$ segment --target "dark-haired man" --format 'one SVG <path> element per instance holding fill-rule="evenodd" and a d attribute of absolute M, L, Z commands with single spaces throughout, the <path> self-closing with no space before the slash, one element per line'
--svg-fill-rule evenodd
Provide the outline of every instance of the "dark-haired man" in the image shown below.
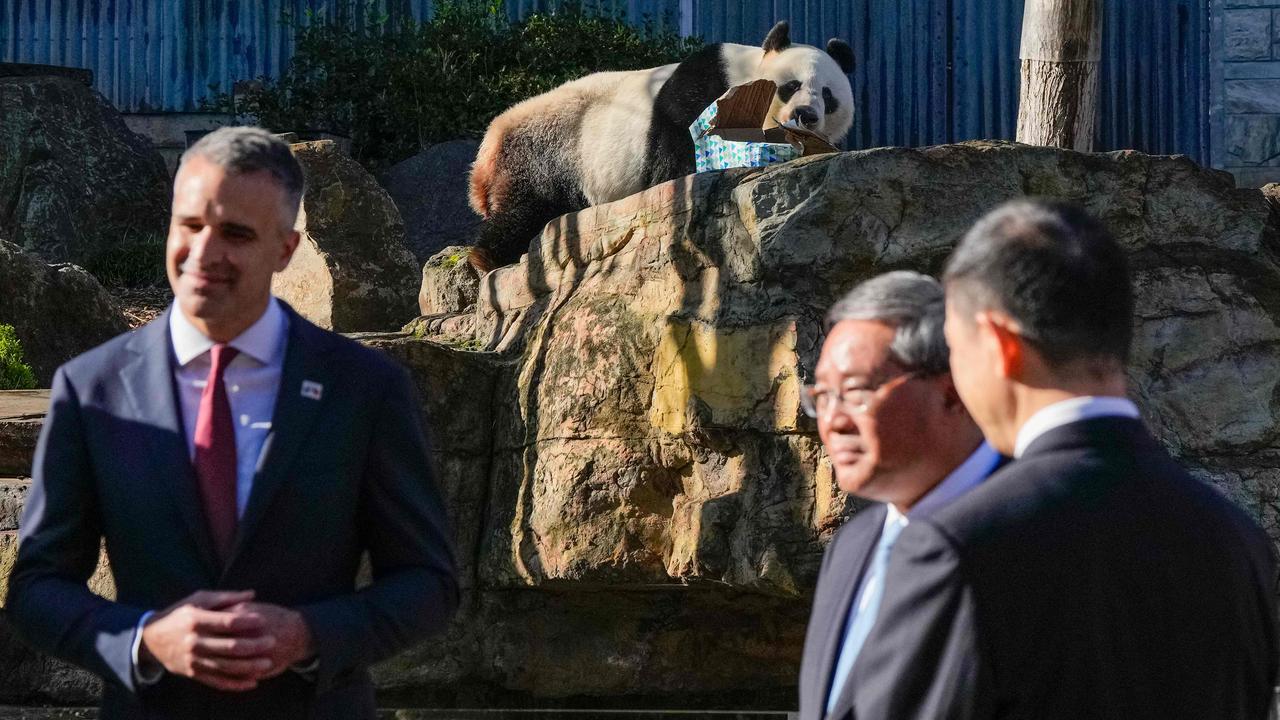
<path fill-rule="evenodd" d="M 981 218 L 956 250 L 944 274 L 951 367 L 957 388 L 991 445 L 1016 459 L 980 487 L 902 531 L 893 551 L 881 611 L 856 670 L 856 718 L 1266 718 L 1278 664 L 1275 613 L 1276 567 L 1270 542 L 1257 525 L 1212 488 L 1189 477 L 1146 431 L 1124 389 L 1134 304 L 1125 254 L 1102 226 L 1076 207 L 1018 200 Z"/>
<path fill-rule="evenodd" d="M 184 154 L 176 179 L 165 263 L 176 302 L 160 319 L 67 362 L 54 376 L 50 410 L 40 438 L 5 609 L 16 630 L 32 645 L 103 677 L 102 718 L 232 718 L 374 718 L 375 704 L 367 666 L 442 628 L 457 607 L 458 592 L 450 538 L 409 376 L 385 356 L 309 323 L 269 293 L 273 273 L 285 269 L 300 239 L 293 226 L 303 191 L 303 173 L 287 145 L 259 128 L 224 128 L 207 135 Z M 98 597 L 85 586 L 105 541 L 117 592 L 114 601 Z M 357 591 L 356 576 L 362 552 L 371 560 L 373 582 Z"/>

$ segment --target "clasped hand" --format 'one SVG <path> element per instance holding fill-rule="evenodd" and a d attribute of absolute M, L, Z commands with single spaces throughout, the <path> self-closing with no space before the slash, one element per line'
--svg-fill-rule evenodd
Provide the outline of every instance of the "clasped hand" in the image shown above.
<path fill-rule="evenodd" d="M 187 677 L 220 690 L 233 691 L 252 690 L 261 681 L 278 675 L 294 665 L 314 655 L 311 634 L 301 614 L 291 609 L 271 604 L 253 602 L 254 591 L 198 591 L 151 617 L 143 629 L 139 659 L 145 668 L 149 663 L 158 663 L 171 673 Z"/>

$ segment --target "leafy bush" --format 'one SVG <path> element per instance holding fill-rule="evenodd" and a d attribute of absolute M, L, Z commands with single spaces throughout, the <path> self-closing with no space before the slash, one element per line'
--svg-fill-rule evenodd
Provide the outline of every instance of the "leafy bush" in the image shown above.
<path fill-rule="evenodd" d="M 368 11 L 362 28 L 349 20 L 356 15 L 350 5 L 331 19 L 309 15 L 304 22 L 285 20 L 295 28 L 295 52 L 287 69 L 279 79 L 260 78 L 248 92 L 236 98 L 226 93 L 217 94 L 205 107 L 255 117 L 258 123 L 276 131 L 321 131 L 351 137 L 354 157 L 375 172 L 408 157 L 433 143 L 463 137 L 480 137 L 493 117 L 520 101 L 594 71 L 646 68 L 678 61 L 697 49 L 702 43 L 656 27 L 650 20 L 638 27 L 619 19 L 588 13 L 576 5 L 510 22 L 502 0 L 446 0 L 438 4 L 432 19 L 419 23 L 407 18 L 392 21 Z"/>
<path fill-rule="evenodd" d="M 36 387 L 36 380 L 32 368 L 22 361 L 22 350 L 13 326 L 5 324 L 0 324 L 0 390 L 31 389 Z"/>

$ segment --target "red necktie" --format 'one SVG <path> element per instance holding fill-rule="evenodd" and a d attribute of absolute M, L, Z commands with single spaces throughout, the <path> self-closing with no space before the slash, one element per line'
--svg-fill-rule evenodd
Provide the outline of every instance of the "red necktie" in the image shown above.
<path fill-rule="evenodd" d="M 215 344 L 211 350 L 212 364 L 200 402 L 194 436 L 194 464 L 205 515 L 218 554 L 224 562 L 228 561 L 237 526 L 237 469 L 235 433 L 224 379 L 225 369 L 238 354 L 238 350 L 223 344 Z"/>

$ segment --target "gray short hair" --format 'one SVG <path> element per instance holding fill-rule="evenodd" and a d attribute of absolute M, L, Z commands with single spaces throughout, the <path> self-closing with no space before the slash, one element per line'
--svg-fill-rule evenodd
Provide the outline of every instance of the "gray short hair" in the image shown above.
<path fill-rule="evenodd" d="M 940 283 L 931 277 L 911 271 L 892 271 L 860 283 L 835 304 L 826 315 L 826 330 L 845 320 L 871 320 L 885 323 L 895 328 L 895 335 L 890 347 L 890 357 L 910 371 L 937 374 L 949 371 L 949 352 L 943 331 L 945 316 L 944 292 Z"/>
<path fill-rule="evenodd" d="M 192 157 L 200 156 L 236 174 L 263 171 L 268 172 L 284 190 L 286 205 L 282 210 L 289 229 L 293 228 L 304 191 L 304 174 L 288 144 L 264 129 L 250 126 L 221 127 L 205 135 L 183 153 L 180 165 Z"/>

